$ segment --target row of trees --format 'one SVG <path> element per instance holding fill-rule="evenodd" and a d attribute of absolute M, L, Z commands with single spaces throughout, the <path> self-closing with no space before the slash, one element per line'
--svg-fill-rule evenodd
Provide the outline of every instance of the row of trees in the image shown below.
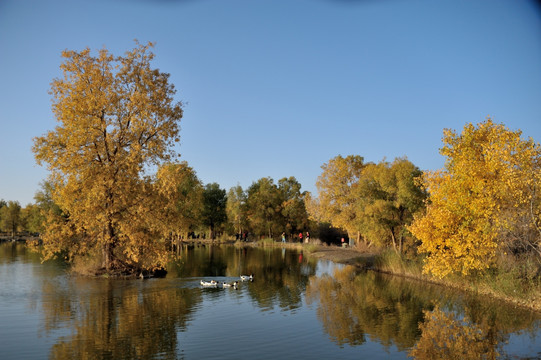
<path fill-rule="evenodd" d="M 411 222 L 415 214 L 423 209 L 428 193 L 417 184 L 416 180 L 421 174 L 419 168 L 405 158 L 397 158 L 392 162 L 382 161 L 378 163 L 365 163 L 363 157 L 356 155 L 352 155 L 345 157 L 337 156 L 322 166 L 323 171 L 316 183 L 319 195 L 318 199 L 309 197 L 308 206 L 311 216 L 316 220 L 329 222 L 334 226 L 346 230 L 350 238 L 354 238 L 358 242 L 362 241 L 368 246 L 391 247 L 396 251 L 402 254 L 406 247 L 413 248 L 416 243 L 407 227 Z"/>
<path fill-rule="evenodd" d="M 240 185 L 233 187 L 227 192 L 216 183 L 203 184 L 194 171 L 185 161 L 179 163 L 168 163 L 160 167 L 156 176 L 150 183 L 154 193 L 153 203 L 162 210 L 155 213 L 153 218 L 148 221 L 151 228 L 160 233 L 163 238 L 172 240 L 196 237 L 215 239 L 218 235 L 235 236 L 247 233 L 258 238 L 264 237 L 278 238 L 283 231 L 290 236 L 309 230 L 309 222 L 304 200 L 307 194 L 301 191 L 301 184 L 293 177 L 280 179 L 276 185 L 271 177 L 261 178 L 244 191 Z M 35 194 L 36 203 L 21 208 L 20 202 L 0 200 L 0 230 L 12 235 L 23 232 L 32 233 L 40 233 L 46 230 L 46 214 L 62 217 L 63 212 L 59 206 L 54 203 L 51 182 L 43 182 L 42 189 Z"/>
<path fill-rule="evenodd" d="M 326 221 L 347 231 L 349 236 L 370 245 L 393 248 L 400 253 L 409 250 L 415 256 L 420 255 L 425 258 L 424 271 L 441 278 L 455 272 L 465 275 L 485 270 L 495 264 L 498 257 L 509 256 L 516 258 L 531 257 L 538 266 L 528 270 L 528 276 L 539 277 L 541 270 L 541 194 L 539 185 L 541 181 L 541 146 L 532 139 L 522 139 L 520 131 L 512 131 L 488 118 L 477 125 L 467 124 L 460 134 L 452 130 L 445 130 L 441 152 L 447 159 L 443 170 L 422 172 L 404 157 L 391 162 L 365 163 L 362 157 L 355 155 L 335 157 L 322 166 L 323 171 L 317 182 L 319 197 L 308 201 L 307 205 L 312 218 Z"/>
<path fill-rule="evenodd" d="M 305 193 L 301 193 L 301 184 L 293 177 L 280 179 L 276 185 L 271 177 L 261 178 L 245 190 L 239 185 L 233 187 L 227 192 L 216 183 L 202 185 L 195 172 L 185 161 L 180 163 L 169 163 L 159 168 L 154 185 L 156 200 L 163 209 L 154 220 L 164 237 L 186 238 L 191 234 L 205 234 L 214 239 L 217 234 L 236 235 L 248 234 L 258 237 L 276 238 L 283 232 L 291 234 L 308 230 L 308 216 L 304 201 Z"/>
<path fill-rule="evenodd" d="M 80 258 L 100 258 L 104 272 L 150 270 L 164 266 L 167 260 L 164 241 L 181 237 L 205 227 L 212 238 L 224 229 L 228 210 L 237 230 L 271 237 L 283 231 L 295 231 L 306 228 L 307 216 L 299 183 L 293 178 L 280 180 L 277 186 L 270 177 L 257 181 L 245 192 L 238 187 L 231 190 L 231 199 L 227 205 L 226 192 L 216 184 L 209 184 L 204 187 L 187 163 L 178 161 L 173 145 L 179 141 L 179 123 L 183 115 L 182 104 L 174 101 L 175 89 L 169 82 L 169 75 L 151 67 L 153 44 L 137 44 L 136 48 L 119 57 L 103 49 L 94 57 L 88 48 L 80 52 L 64 50 L 63 76 L 52 81 L 53 112 L 58 123 L 55 129 L 35 139 L 33 149 L 38 164 L 47 166 L 50 174 L 42 193 L 43 252 L 46 258 L 61 255 L 71 261 Z"/>
<path fill-rule="evenodd" d="M 406 158 L 398 158 L 391 162 L 367 163 L 359 155 L 337 156 L 322 166 L 322 172 L 317 181 L 318 197 L 301 190 L 301 184 L 293 177 L 280 179 L 276 185 L 271 177 L 259 179 L 245 190 L 240 186 L 232 187 L 227 193 L 215 183 L 204 186 L 188 163 L 168 163 L 160 167 L 155 177 L 149 184 L 154 195 L 154 203 L 161 211 L 154 213 L 148 227 L 157 231 L 160 238 L 172 239 L 186 237 L 191 233 L 205 234 L 213 238 L 218 232 L 229 235 L 249 233 L 253 236 L 277 239 L 283 231 L 290 236 L 300 232 L 317 230 L 323 223 L 348 232 L 349 237 L 368 246 L 393 248 L 397 253 L 426 254 L 425 271 L 441 277 L 454 272 L 467 273 L 488 268 L 499 254 L 508 253 L 516 255 L 531 253 L 540 256 L 540 223 L 541 203 L 537 187 L 541 165 L 539 145 L 531 140 L 522 140 L 519 131 L 513 132 L 488 120 L 476 126 L 469 124 L 460 135 L 453 131 L 446 131 L 442 152 L 448 159 L 444 170 L 433 172 L 423 172 Z M 37 209 L 53 209 L 53 213 L 60 214 L 59 206 L 52 206 L 49 186 L 36 195 L 37 204 L 21 209 L 17 203 L 1 203 L 0 217 L 3 230 L 15 231 L 17 225 L 27 224 L 29 231 L 41 230 L 43 217 Z"/>
<path fill-rule="evenodd" d="M 279 180 L 277 184 L 270 178 L 261 178 L 244 191 L 239 185 L 227 193 L 216 184 L 203 186 L 188 163 L 178 161 L 173 145 L 179 141 L 179 122 L 183 115 L 182 104 L 174 101 L 175 89 L 169 82 L 169 75 L 151 67 L 153 44 L 137 44 L 136 48 L 122 56 L 114 56 L 104 49 L 95 57 L 89 51 L 64 51 L 63 77 L 52 81 L 53 110 L 59 126 L 33 141 L 36 161 L 48 167 L 50 175 L 36 205 L 40 210 L 45 256 L 50 257 L 61 254 L 68 259 L 91 256 L 101 258 L 104 270 L 152 268 L 163 266 L 167 259 L 163 239 L 179 238 L 204 227 L 211 238 L 218 232 L 241 233 L 277 238 L 282 232 L 291 234 L 314 229 L 317 224 L 327 223 L 348 233 L 349 237 L 368 246 L 391 247 L 398 253 L 426 254 L 426 270 L 440 277 L 456 271 L 466 274 L 489 267 L 498 252 L 507 251 L 513 254 L 528 252 L 541 257 L 541 199 L 538 186 L 541 175 L 541 147 L 531 139 L 523 141 L 520 131 L 513 132 L 489 119 L 476 126 L 468 124 L 461 135 L 446 129 L 442 154 L 448 158 L 444 170 L 424 173 L 406 158 L 398 158 L 391 162 L 367 163 L 359 155 L 337 156 L 322 166 L 322 175 L 317 179 L 318 196 L 301 192 L 301 185 L 292 177 Z M 10 203 L 2 207 L 2 226 L 8 227 L 9 219 L 16 206 Z M 11 232 L 17 227 L 11 222 Z"/>
<path fill-rule="evenodd" d="M 0 230 L 12 238 L 18 233 L 22 232 L 29 233 L 37 233 L 41 232 L 43 219 L 39 207 L 34 204 L 29 204 L 23 208 L 18 201 L 8 201 L 0 200 Z"/>

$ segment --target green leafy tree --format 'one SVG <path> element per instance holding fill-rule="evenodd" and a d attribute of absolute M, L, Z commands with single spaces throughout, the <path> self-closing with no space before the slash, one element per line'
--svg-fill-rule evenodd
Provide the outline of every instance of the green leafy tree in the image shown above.
<path fill-rule="evenodd" d="M 43 227 L 45 219 L 40 208 L 37 204 L 29 204 L 21 210 L 21 215 L 24 226 L 25 231 L 32 233 L 39 233 L 43 231 L 44 227 Z"/>
<path fill-rule="evenodd" d="M 272 178 L 266 177 L 260 179 L 249 187 L 247 191 L 247 204 L 248 218 L 251 230 L 260 236 L 266 235 L 271 239 L 275 233 L 282 233 L 281 202 L 280 193 Z"/>
<path fill-rule="evenodd" d="M 361 231 L 364 237 L 383 246 L 392 246 L 395 251 L 402 253 L 406 238 L 413 245 L 413 239 L 407 228 L 413 220 L 414 214 L 423 209 L 427 193 L 415 181 L 422 173 L 415 165 L 405 158 L 397 158 L 391 163 L 384 161 L 377 164 L 369 164 L 363 169 L 358 186 L 354 189 L 358 199 L 357 212 L 362 224 Z"/>
<path fill-rule="evenodd" d="M 278 188 L 281 198 L 281 210 L 282 220 L 285 224 L 285 229 L 286 233 L 295 234 L 308 228 L 308 216 L 304 200 L 304 195 L 301 191 L 301 185 L 293 176 L 288 178 L 283 178 L 278 181 Z"/>
<path fill-rule="evenodd" d="M 0 231 L 3 231 L 1 224 L 2 224 L 2 208 L 6 206 L 7 204 L 6 200 L 0 199 Z"/>
<path fill-rule="evenodd" d="M 239 184 L 230 189 L 227 195 L 227 200 L 226 209 L 227 217 L 229 221 L 233 226 L 237 234 L 242 234 L 247 225 L 246 201 L 247 201 L 246 193 Z"/>
<path fill-rule="evenodd" d="M 12 239 L 21 226 L 22 224 L 21 207 L 18 201 L 8 201 L 5 206 L 0 208 L 0 226 L 3 231 L 11 233 Z"/>
<path fill-rule="evenodd" d="M 178 240 L 182 236 L 187 237 L 187 234 L 195 229 L 202 221 L 203 201 L 203 187 L 194 170 L 185 162 L 178 163 L 169 163 L 165 164 L 158 169 L 157 178 L 155 185 L 157 199 L 163 210 L 158 213 L 155 219 L 161 231 L 165 237 L 174 237 Z"/>
<path fill-rule="evenodd" d="M 203 192 L 203 224 L 209 228 L 209 237 L 214 240 L 216 236 L 216 229 L 220 228 L 225 222 L 227 218 L 226 209 L 227 200 L 226 191 L 220 188 L 218 183 L 212 183 L 206 185 Z"/>
<path fill-rule="evenodd" d="M 90 254 L 101 257 L 103 270 L 107 272 L 152 269 L 163 266 L 167 258 L 163 244 L 159 242 L 159 234 L 151 232 L 148 226 L 159 209 L 152 208 L 152 182 L 144 170 L 171 160 L 176 155 L 172 147 L 179 139 L 179 122 L 182 116 L 182 105 L 174 100 L 175 88 L 169 81 L 169 75 L 151 67 L 154 55 L 150 50 L 154 44 L 138 45 L 123 56 L 114 56 L 104 48 L 94 57 L 88 48 L 82 51 L 63 51 L 65 61 L 61 66 L 63 77 L 54 79 L 51 86 L 54 114 L 58 123 L 57 127 L 43 136 L 35 138 L 33 150 L 38 164 L 46 164 L 50 173 L 51 199 L 61 209 L 62 215 L 49 213 L 43 237 L 44 251 L 47 258 L 63 253 L 70 260 Z"/>

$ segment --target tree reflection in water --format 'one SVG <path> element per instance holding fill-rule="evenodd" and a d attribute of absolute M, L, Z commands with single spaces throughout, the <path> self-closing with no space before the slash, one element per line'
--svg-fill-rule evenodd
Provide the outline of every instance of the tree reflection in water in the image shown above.
<path fill-rule="evenodd" d="M 412 288 L 405 286 L 399 287 L 390 285 L 388 280 L 372 272 L 365 273 L 361 276 L 357 275 L 356 270 L 350 266 L 335 270 L 333 276 L 313 277 L 307 289 L 307 302 L 319 300 L 318 315 L 325 329 L 334 341 L 340 344 L 358 345 L 363 344 L 367 335 L 386 346 L 394 344 L 401 350 L 408 349 L 413 346 L 419 334 L 417 325 L 423 318 L 421 302 Z"/>
<path fill-rule="evenodd" d="M 45 280 L 39 285 L 41 297 L 36 297 L 33 306 L 42 305 L 42 331 L 49 335 L 54 332 L 55 343 L 50 349 L 50 358 L 176 358 L 184 356 L 187 348 L 198 354 L 207 354 L 213 350 L 179 342 L 188 331 L 187 324 L 196 324 L 202 309 L 220 303 L 223 295 L 232 296 L 225 309 L 251 308 L 249 319 L 273 319 L 274 309 L 280 320 L 292 318 L 279 314 L 293 314 L 303 307 L 303 299 L 316 306 L 308 311 L 298 311 L 300 317 L 316 311 L 319 321 L 333 343 L 348 351 L 347 346 L 362 348 L 364 343 L 377 342 L 388 348 L 390 354 L 410 355 L 419 359 L 496 358 L 498 353 L 505 358 L 505 343 L 512 333 L 531 332 L 532 337 L 539 333 L 539 316 L 534 313 L 517 309 L 498 302 L 424 283 L 371 272 L 359 272 L 353 267 L 347 266 L 335 269 L 333 275 L 315 276 L 318 262 L 290 251 L 210 246 L 183 249 L 182 257 L 170 270 L 166 279 L 143 281 L 82 278 L 56 275 L 63 270 L 55 266 L 39 268 Z M 194 278 L 221 276 L 228 280 L 249 273 L 255 274 L 255 282 L 243 284 L 240 291 L 201 291 Z M 262 335 L 283 339 L 283 329 L 278 325 Z M 235 332 L 247 328 L 241 325 L 225 337 L 235 340 Z M 237 314 L 225 312 L 222 319 L 237 319 Z M 299 333 L 305 331 L 304 324 L 296 324 Z M 297 349 L 298 342 L 288 344 Z"/>
<path fill-rule="evenodd" d="M 502 333 L 496 332 L 486 324 L 479 325 L 471 322 L 468 318 L 459 319 L 454 312 L 445 312 L 438 308 L 425 312 L 425 322 L 420 324 L 421 333 L 421 337 L 409 354 L 416 359 L 430 360 L 435 359 L 495 359 L 501 354 L 497 351 L 499 346 L 505 338 Z"/>
<path fill-rule="evenodd" d="M 493 359 L 504 353 L 502 345 L 509 339 L 510 333 L 528 331 L 533 335 L 539 328 L 539 317 L 533 313 L 470 294 L 466 295 L 441 287 L 371 272 L 358 272 L 355 268 L 350 266 L 334 270 L 333 276 L 312 277 L 307 288 L 307 302 L 317 302 L 318 317 L 332 340 L 339 344 L 362 345 L 368 337 L 373 341 L 377 341 L 387 347 L 394 345 L 401 351 L 405 350 L 410 352 L 410 356 L 421 359 Z"/>
<path fill-rule="evenodd" d="M 91 358 L 131 358 L 135 359 L 156 358 L 177 358 L 182 347 L 177 337 L 179 331 L 185 331 L 187 322 L 193 320 L 192 315 L 200 308 L 205 296 L 213 296 L 210 292 L 203 293 L 199 287 L 181 286 L 177 282 L 160 279 L 148 281 L 108 279 L 98 279 L 79 277 L 58 277 L 46 281 L 41 285 L 43 296 L 48 300 L 42 302 L 45 333 L 68 328 L 72 334 L 61 337 L 52 347 L 50 357 L 56 359 Z M 301 307 L 309 276 L 315 273 L 317 261 L 304 260 L 299 262 L 298 254 L 291 252 L 284 253 L 279 249 L 251 249 L 222 246 L 192 246 L 181 249 L 182 257 L 168 267 L 168 279 L 182 278 L 219 277 L 233 278 L 243 274 L 256 273 L 254 282 L 244 287 L 247 294 L 262 311 L 271 310 L 276 306 L 283 310 L 294 310 Z"/>
<path fill-rule="evenodd" d="M 251 298 L 264 310 L 269 310 L 277 306 L 283 309 L 298 309 L 302 304 L 302 295 L 305 291 L 309 276 L 314 274 L 317 266 L 317 260 L 303 257 L 301 261 L 297 252 L 273 248 L 253 248 L 212 245 L 198 245 L 194 246 L 185 246 L 181 249 L 182 261 L 170 268 L 169 277 L 223 276 L 237 278 L 242 274 L 255 274 L 255 278 L 248 290 Z"/>
<path fill-rule="evenodd" d="M 168 358 L 177 358 L 177 331 L 184 329 L 194 307 L 200 300 L 200 292 L 184 288 L 155 288 L 151 291 L 144 291 L 137 282 L 127 281 L 119 287 L 120 280 L 80 278 L 66 284 L 47 282 L 43 285 L 44 296 L 55 297 L 50 301 L 43 302 L 45 319 L 45 330 L 49 331 L 61 325 L 70 328 L 73 334 L 63 337 L 52 347 L 50 357 L 56 359 L 111 358 L 131 358 L 135 359 L 154 358 L 159 354 Z M 78 290 L 72 291 L 74 286 Z"/>

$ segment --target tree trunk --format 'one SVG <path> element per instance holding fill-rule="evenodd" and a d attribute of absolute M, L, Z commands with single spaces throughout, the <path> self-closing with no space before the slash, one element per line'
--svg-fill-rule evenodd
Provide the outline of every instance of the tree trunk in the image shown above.
<path fill-rule="evenodd" d="M 391 236 L 393 247 L 396 253 L 397 252 L 398 252 L 397 248 L 396 241 L 393 229 L 391 228 L 390 230 Z"/>
<path fill-rule="evenodd" d="M 104 266 L 107 272 L 111 271 L 114 260 L 114 255 L 113 251 L 115 246 L 114 229 L 111 221 L 109 221 L 105 230 L 106 234 L 105 235 L 105 243 L 103 247 L 103 252 Z"/>

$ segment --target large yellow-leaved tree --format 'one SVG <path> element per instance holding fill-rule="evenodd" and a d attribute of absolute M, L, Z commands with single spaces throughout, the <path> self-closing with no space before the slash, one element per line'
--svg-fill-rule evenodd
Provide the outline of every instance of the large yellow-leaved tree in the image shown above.
<path fill-rule="evenodd" d="M 498 251 L 507 252 L 531 252 L 541 256 L 541 197 L 539 186 L 541 178 L 541 147 L 531 139 L 522 139 L 520 131 L 512 131 L 488 118 L 476 126 L 468 123 L 460 134 L 450 130 L 445 130 L 441 152 L 447 158 L 444 170 L 424 173 L 423 184 L 430 194 L 430 202 L 424 215 L 416 218 L 410 228 L 411 232 L 422 241 L 419 251 L 427 254 L 424 271 L 442 277 L 454 272 L 466 274 L 488 268 L 493 262 Z"/>
<path fill-rule="evenodd" d="M 144 171 L 176 156 L 172 146 L 179 140 L 179 122 L 182 116 L 182 104 L 174 100 L 175 88 L 169 81 L 169 75 L 150 66 L 154 55 L 151 51 L 153 43 L 137 44 L 135 48 L 121 56 L 114 56 L 103 48 L 95 57 L 89 49 L 63 52 L 62 77 L 54 79 L 51 84 L 52 108 L 58 124 L 54 130 L 34 139 L 33 151 L 38 164 L 46 164 L 50 173 L 53 201 L 62 211 L 49 214 L 43 239 L 45 255 L 49 257 L 60 254 L 71 260 L 91 254 L 101 258 L 102 270 L 107 272 L 151 269 L 162 266 L 165 260 L 165 248 L 158 241 L 158 233 L 149 226 L 157 210 L 153 199 L 153 182 Z"/>

